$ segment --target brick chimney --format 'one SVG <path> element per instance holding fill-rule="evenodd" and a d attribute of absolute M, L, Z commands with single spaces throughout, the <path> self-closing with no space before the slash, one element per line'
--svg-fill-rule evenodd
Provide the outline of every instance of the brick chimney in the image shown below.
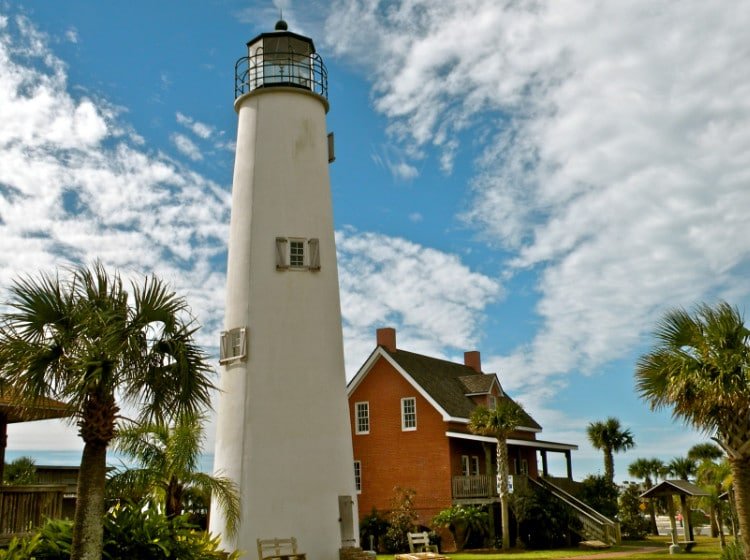
<path fill-rule="evenodd" d="M 385 327 L 387 328 L 381 328 L 376 330 L 377 338 L 377 345 L 384 347 L 387 350 L 391 352 L 396 352 L 396 332 L 395 328 Z"/>
<path fill-rule="evenodd" d="M 468 351 L 464 353 L 464 364 L 474 370 L 478 373 L 482 373 L 481 366 L 481 357 L 479 351 Z"/>

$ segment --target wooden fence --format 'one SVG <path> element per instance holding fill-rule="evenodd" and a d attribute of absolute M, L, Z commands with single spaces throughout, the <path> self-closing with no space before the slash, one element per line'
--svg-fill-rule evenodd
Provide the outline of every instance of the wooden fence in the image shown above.
<path fill-rule="evenodd" d="M 0 486 L 0 543 L 9 541 L 13 536 L 21 536 L 31 533 L 35 528 L 40 526 L 48 519 L 60 518 L 62 513 L 63 495 L 66 487 L 62 485 L 29 485 L 27 486 Z"/>

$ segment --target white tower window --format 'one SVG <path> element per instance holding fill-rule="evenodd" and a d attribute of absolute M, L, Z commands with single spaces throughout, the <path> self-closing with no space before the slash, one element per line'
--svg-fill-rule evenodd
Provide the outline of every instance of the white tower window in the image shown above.
<path fill-rule="evenodd" d="M 369 402 L 358 402 L 355 404 L 356 418 L 355 434 L 369 434 L 370 429 L 370 425 Z"/>
<path fill-rule="evenodd" d="M 219 363 L 224 364 L 239 360 L 245 359 L 247 355 L 247 329 L 243 327 L 221 332 L 220 347 L 220 356 Z"/>
<path fill-rule="evenodd" d="M 319 240 L 316 238 L 300 238 L 276 237 L 276 270 L 302 270 L 319 271 L 321 267 L 320 262 Z"/>

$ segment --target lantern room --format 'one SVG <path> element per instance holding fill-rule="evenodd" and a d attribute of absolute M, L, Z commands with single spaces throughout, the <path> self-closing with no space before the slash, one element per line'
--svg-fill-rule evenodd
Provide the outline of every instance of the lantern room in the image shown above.
<path fill-rule="evenodd" d="M 285 21 L 279 19 L 273 32 L 262 33 L 247 43 L 248 55 L 238 60 L 235 67 L 235 98 L 259 88 L 276 87 L 290 87 L 306 89 L 327 98 L 327 73 L 322 60 L 316 52 L 312 39 L 289 31 Z"/>

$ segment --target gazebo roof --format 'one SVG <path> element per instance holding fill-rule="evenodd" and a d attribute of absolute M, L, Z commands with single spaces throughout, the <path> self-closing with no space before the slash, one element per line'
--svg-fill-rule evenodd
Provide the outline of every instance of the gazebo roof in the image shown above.
<path fill-rule="evenodd" d="M 706 496 L 709 494 L 700 487 L 694 484 L 684 480 L 664 480 L 639 496 L 643 498 L 648 498 L 674 495 L 695 496 Z"/>
<path fill-rule="evenodd" d="M 49 398 L 40 397 L 32 403 L 22 403 L 16 393 L 13 389 L 6 388 L 4 391 L 0 392 L 0 414 L 4 415 L 8 424 L 15 423 L 67 417 L 72 415 L 72 412 L 67 404 L 63 402 Z"/>

